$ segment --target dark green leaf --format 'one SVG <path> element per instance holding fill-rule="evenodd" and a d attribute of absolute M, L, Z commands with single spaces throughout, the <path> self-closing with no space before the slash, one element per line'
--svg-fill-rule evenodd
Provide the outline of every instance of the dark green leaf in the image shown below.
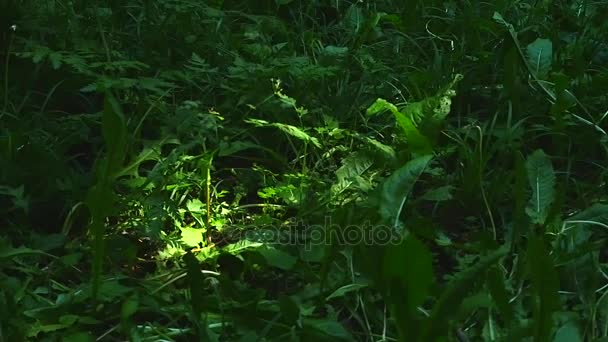
<path fill-rule="evenodd" d="M 284 270 L 289 270 L 293 268 L 297 262 L 297 258 L 285 252 L 278 249 L 267 246 L 263 248 L 258 248 L 257 250 L 265 259 L 268 265 Z"/>
<path fill-rule="evenodd" d="M 475 283 L 488 269 L 508 253 L 509 247 L 503 244 L 503 246 L 487 255 L 482 257 L 472 266 L 456 275 L 454 279 L 449 282 L 434 306 L 429 321 L 425 326 L 425 330 L 420 341 L 435 341 L 441 337 L 446 337 L 448 333 L 447 328 L 449 325 L 449 321 L 458 311 L 457 309 L 466 294 L 472 290 Z"/>
<path fill-rule="evenodd" d="M 408 197 L 421 174 L 422 174 L 433 157 L 429 154 L 410 161 L 402 167 L 394 172 L 384 183 L 381 190 L 380 213 L 385 222 L 389 223 L 396 227 L 402 210 Z"/>
<path fill-rule="evenodd" d="M 540 342 L 549 341 L 553 327 L 553 312 L 560 308 L 560 302 L 558 294 L 559 288 L 559 279 L 552 260 L 551 256 L 545 246 L 544 241 L 540 238 L 533 236 L 529 238 L 527 258 L 530 276 L 537 300 L 534 312 L 535 321 L 534 319 L 535 340 Z"/>
<path fill-rule="evenodd" d="M 395 303 L 392 305 L 405 306 L 402 310 L 411 312 L 426 299 L 430 288 L 434 280 L 432 263 L 433 258 L 428 248 L 411 234 L 398 244 L 392 244 L 386 247 L 382 265 L 383 272 L 383 276 L 387 284 L 393 284 L 389 290 L 389 298 L 395 294 L 403 295 L 405 302 Z"/>
<path fill-rule="evenodd" d="M 538 150 L 529 156 L 526 162 L 526 167 L 529 183 L 532 190 L 532 195 L 528 205 L 526 211 L 533 223 L 544 224 L 547 219 L 550 207 L 555 198 L 555 176 L 551 161 L 547 155 L 542 150 Z"/>

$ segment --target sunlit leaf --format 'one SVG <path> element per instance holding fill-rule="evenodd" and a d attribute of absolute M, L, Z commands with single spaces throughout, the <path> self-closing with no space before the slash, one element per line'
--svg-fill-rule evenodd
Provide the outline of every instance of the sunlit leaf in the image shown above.
<path fill-rule="evenodd" d="M 367 110 L 367 115 L 374 115 L 387 110 L 393 114 L 398 124 L 402 129 L 409 146 L 413 153 L 419 155 L 430 154 L 432 151 L 432 147 L 428 139 L 419 132 L 411 118 L 399 111 L 396 106 L 385 100 L 378 98 Z"/>
<path fill-rule="evenodd" d="M 202 233 L 203 231 L 202 229 L 185 227 L 187 228 L 182 228 L 180 229 L 181 233 L 181 241 L 185 244 L 189 246 L 193 247 L 197 246 L 204 241 Z"/>

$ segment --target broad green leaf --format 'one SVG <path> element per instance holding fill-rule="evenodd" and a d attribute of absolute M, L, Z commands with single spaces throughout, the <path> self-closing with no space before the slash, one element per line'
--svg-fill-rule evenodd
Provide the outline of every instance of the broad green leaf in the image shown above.
<path fill-rule="evenodd" d="M 425 326 L 425 331 L 420 341 L 437 341 L 438 338 L 445 337 L 448 333 L 447 329 L 449 321 L 458 311 L 458 308 L 466 294 L 470 292 L 473 286 L 486 271 L 495 264 L 508 253 L 509 249 L 508 245 L 503 246 L 487 255 L 482 257 L 473 265 L 467 269 L 459 273 L 449 282 L 437 301 L 434 306 L 429 320 Z"/>
<path fill-rule="evenodd" d="M 420 155 L 428 154 L 432 153 L 432 146 L 428 139 L 419 132 L 411 118 L 400 112 L 396 106 L 384 99 L 378 98 L 367 110 L 367 115 L 369 116 L 377 114 L 384 111 L 390 111 L 394 116 L 399 126 L 403 129 L 405 137 L 413 153 Z"/>
<path fill-rule="evenodd" d="M 279 295 L 279 307 L 285 323 L 293 325 L 297 324 L 299 319 L 301 315 L 299 303 L 292 297 L 285 295 Z"/>
<path fill-rule="evenodd" d="M 104 177 L 109 177 L 114 173 L 119 171 L 126 155 L 127 147 L 127 132 L 126 121 L 120 105 L 111 92 L 107 91 L 105 96 L 104 109 L 102 117 L 102 126 L 104 139 L 106 147 L 106 157 L 107 163 L 105 166 Z"/>
<path fill-rule="evenodd" d="M 362 176 L 373 164 L 373 160 L 364 154 L 355 152 L 342 160 L 342 166 L 336 171 L 337 183 L 333 184 L 331 190 L 336 195 L 344 191 L 354 185 L 357 185 L 365 187 L 365 185 L 372 186 Z"/>
<path fill-rule="evenodd" d="M 415 125 L 411 118 L 400 112 L 396 112 L 395 114 L 397 122 L 402 127 L 410 149 L 413 154 L 418 156 L 423 155 L 430 154 L 434 151 L 431 143 L 427 137 L 423 135 Z"/>
<path fill-rule="evenodd" d="M 535 72 L 536 76 L 541 79 L 546 78 L 551 70 L 552 60 L 553 57 L 552 44 L 551 40 L 538 38 L 536 40 L 528 45 L 526 49 L 526 56 L 529 64 L 532 68 L 532 71 Z"/>
<path fill-rule="evenodd" d="M 526 210 L 526 212 L 534 224 L 543 224 L 546 222 L 550 207 L 555 198 L 555 176 L 552 164 L 550 159 L 542 150 L 538 150 L 529 156 L 526 162 L 526 167 L 529 183 L 532 190 L 532 195 Z"/>
<path fill-rule="evenodd" d="M 421 174 L 422 174 L 433 157 L 429 154 L 412 160 L 407 163 L 402 167 L 394 172 L 383 184 L 381 190 L 381 197 L 379 210 L 382 218 L 388 223 L 392 223 L 394 227 L 398 226 L 398 222 L 400 214 L 410 193 Z"/>
<path fill-rule="evenodd" d="M 390 111 L 395 117 L 399 126 L 403 129 L 406 138 L 411 149 L 414 154 L 422 155 L 432 153 L 433 144 L 437 139 L 442 123 L 450 112 L 451 108 L 451 98 L 456 95 L 454 88 L 459 81 L 463 78 L 461 74 L 456 74 L 451 82 L 435 95 L 425 98 L 420 101 L 409 103 L 399 107 L 381 98 L 377 99 L 367 110 L 367 115 L 374 115 L 384 111 Z"/>
<path fill-rule="evenodd" d="M 391 298 L 402 298 L 405 300 L 392 304 L 405 307 L 398 308 L 399 311 L 406 312 L 412 312 L 415 308 L 423 303 L 427 296 L 434 280 L 433 271 L 433 258 L 428 248 L 411 234 L 410 234 L 398 244 L 391 244 L 387 246 L 384 254 L 382 266 L 382 272 L 385 284 L 390 284 L 388 296 Z"/>
<path fill-rule="evenodd" d="M 342 181 L 360 176 L 365 172 L 372 166 L 373 162 L 369 157 L 364 154 L 358 153 L 353 153 L 345 158 L 342 162 L 342 166 L 336 171 L 336 175 L 339 181 Z"/>
<path fill-rule="evenodd" d="M 370 116 L 375 115 L 388 110 L 389 111 L 394 114 L 399 111 L 395 105 L 382 98 L 378 98 L 370 107 L 368 107 L 366 112 L 368 116 Z"/>
<path fill-rule="evenodd" d="M 102 281 L 98 290 L 98 299 L 102 301 L 109 302 L 113 301 L 119 298 L 123 298 L 133 290 L 126 286 L 121 284 L 118 279 L 110 279 L 108 280 Z"/>
<path fill-rule="evenodd" d="M 367 142 L 380 152 L 385 156 L 386 160 L 391 161 L 395 160 L 396 156 L 396 152 L 395 151 L 391 146 L 387 145 L 384 144 L 376 140 L 371 138 L 365 137 L 365 141 Z"/>
<path fill-rule="evenodd" d="M 256 251 L 260 253 L 264 258 L 269 265 L 283 270 L 290 270 L 294 267 L 297 262 L 297 258 L 288 253 L 278 249 L 267 246 L 264 248 L 258 248 Z"/>
<path fill-rule="evenodd" d="M 527 254 L 528 269 L 534 291 L 538 299 L 533 313 L 534 319 L 534 341 L 549 341 L 553 326 L 553 312 L 560 308 L 560 301 L 558 293 L 559 289 L 559 278 L 550 254 L 541 238 L 533 236 L 528 240 L 528 256 Z"/>
<path fill-rule="evenodd" d="M 137 294 L 129 296 L 122 304 L 121 311 L 121 320 L 124 322 L 128 321 L 138 310 L 140 305 L 140 301 L 138 296 Z"/>
<path fill-rule="evenodd" d="M 553 342 L 582 342 L 583 340 L 579 327 L 573 322 L 568 322 L 557 330 L 553 339 Z"/>
<path fill-rule="evenodd" d="M 599 223 L 608 224 L 608 205 L 604 204 L 596 203 L 590 207 L 570 217 L 565 220 L 566 222 L 583 221 L 577 223 L 584 223 L 584 221 L 591 223 Z"/>
<path fill-rule="evenodd" d="M 398 108 L 407 117 L 411 119 L 418 125 L 424 125 L 426 121 L 432 121 L 436 124 L 441 123 L 451 111 L 451 98 L 457 94 L 454 89 L 459 81 L 463 79 L 462 74 L 456 74 L 451 82 L 447 85 L 435 95 L 425 98 L 421 101 L 409 103 L 403 106 Z"/>
<path fill-rule="evenodd" d="M 352 4 L 347 10 L 342 20 L 341 19 L 341 24 L 347 28 L 351 32 L 359 32 L 363 25 L 366 18 L 361 7 L 356 4 Z"/>
<path fill-rule="evenodd" d="M 187 227 L 185 228 L 180 228 L 181 234 L 181 241 L 188 246 L 193 247 L 197 246 L 204 241 L 202 233 L 203 233 L 203 230 L 198 228 L 193 228 Z"/>
<path fill-rule="evenodd" d="M 352 335 L 338 322 L 333 320 L 325 319 L 318 319 L 308 318 L 303 321 L 303 325 L 304 329 L 310 329 L 315 330 L 315 333 L 320 333 L 332 339 L 332 341 L 353 341 L 354 339 Z"/>
<path fill-rule="evenodd" d="M 244 240 L 246 239 L 238 241 L 232 244 L 230 244 L 222 248 L 222 251 L 236 255 L 237 254 L 241 253 L 243 251 L 250 249 L 255 249 L 265 244 L 256 241 Z"/>
<path fill-rule="evenodd" d="M 196 199 L 191 199 L 187 201 L 186 206 L 187 210 L 193 213 L 199 213 L 204 212 L 205 208 L 205 204 L 200 200 L 195 198 Z"/>

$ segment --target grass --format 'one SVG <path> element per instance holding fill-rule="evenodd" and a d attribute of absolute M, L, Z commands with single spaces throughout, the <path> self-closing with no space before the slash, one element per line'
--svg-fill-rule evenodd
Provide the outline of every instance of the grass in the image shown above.
<path fill-rule="evenodd" d="M 333 1 L 172 1 L 74 2 L 22 0 L 1 5 L 0 55 L 3 75 L 0 138 L 0 341 L 577 341 L 608 340 L 606 226 L 606 115 L 607 91 L 604 1 L 555 2 Z"/>

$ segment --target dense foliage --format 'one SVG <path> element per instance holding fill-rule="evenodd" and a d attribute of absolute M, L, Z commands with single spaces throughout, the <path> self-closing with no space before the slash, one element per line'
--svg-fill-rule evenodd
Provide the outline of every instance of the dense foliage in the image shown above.
<path fill-rule="evenodd" d="M 0 341 L 608 341 L 608 199 L 607 194 L 608 123 L 608 3 L 604 1 L 468 1 L 240 0 L 198 1 L 4 0 L 0 4 Z"/>

